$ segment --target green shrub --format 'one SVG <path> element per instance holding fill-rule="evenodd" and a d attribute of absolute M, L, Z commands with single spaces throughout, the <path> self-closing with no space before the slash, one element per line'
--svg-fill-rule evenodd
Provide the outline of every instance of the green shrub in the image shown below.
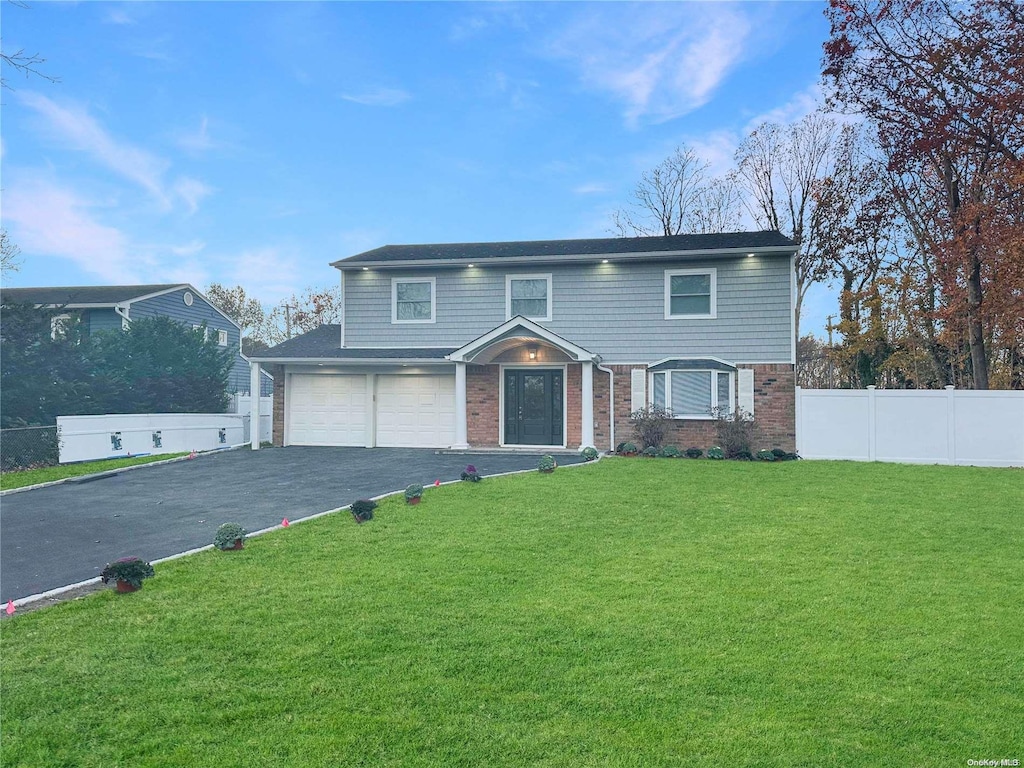
<path fill-rule="evenodd" d="M 638 448 L 634 443 L 630 442 L 621 443 L 618 452 L 622 455 L 630 456 L 638 454 Z"/>
<path fill-rule="evenodd" d="M 244 541 L 247 535 L 247 531 L 240 525 L 236 523 L 225 523 L 217 529 L 213 542 L 216 547 L 221 550 L 227 550 L 235 548 L 236 541 Z"/>
<path fill-rule="evenodd" d="M 794 452 L 793 453 L 787 452 L 783 449 L 775 448 L 771 450 L 777 461 L 787 461 L 796 460 L 800 458 L 798 454 Z"/>
<path fill-rule="evenodd" d="M 471 482 L 478 482 L 482 479 L 474 465 L 470 464 L 464 470 L 461 474 L 461 480 Z"/>
<path fill-rule="evenodd" d="M 652 445 L 646 447 L 641 453 L 646 457 L 651 458 L 658 457 L 662 451 L 656 446 Z"/>
<path fill-rule="evenodd" d="M 777 460 L 776 454 L 771 450 L 766 449 L 758 451 L 757 455 L 757 459 L 761 461 L 773 462 Z"/>
<path fill-rule="evenodd" d="M 422 485 L 416 484 L 410 484 L 404 491 L 405 498 L 408 500 L 422 497 L 424 489 Z"/>
<path fill-rule="evenodd" d="M 700 458 L 703 454 L 702 449 L 694 447 L 690 447 L 684 452 L 687 458 L 695 459 Z"/>
<path fill-rule="evenodd" d="M 745 461 L 750 461 L 754 460 L 754 454 L 750 450 L 746 449 L 740 449 L 735 452 L 733 456 L 726 458 L 730 458 L 734 460 Z"/>
<path fill-rule="evenodd" d="M 680 450 L 676 447 L 671 445 L 663 448 L 661 452 L 661 456 L 665 458 L 678 458 L 682 455 Z"/>
<path fill-rule="evenodd" d="M 724 458 L 724 452 L 721 447 L 715 446 L 716 447 L 709 448 L 707 452 L 707 458 L 715 460 L 720 460 Z"/>
<path fill-rule="evenodd" d="M 361 499 L 352 503 L 350 509 L 357 523 L 361 523 L 373 518 L 373 510 L 377 508 L 377 503 L 371 500 Z"/>
<path fill-rule="evenodd" d="M 552 472 L 557 467 L 557 463 L 551 455 L 544 455 L 539 461 L 538 466 L 538 470 L 542 472 Z"/>
<path fill-rule="evenodd" d="M 584 460 L 589 462 L 597 459 L 599 454 L 597 450 L 594 447 L 588 446 L 582 449 L 581 454 Z"/>
<path fill-rule="evenodd" d="M 662 445 L 667 429 L 673 418 L 670 410 L 660 406 L 650 406 L 633 411 L 628 417 L 634 422 L 633 431 L 636 440 L 645 448 Z"/>
<path fill-rule="evenodd" d="M 103 583 L 109 583 L 113 581 L 123 581 L 136 588 L 141 588 L 143 579 L 154 577 L 154 570 L 151 564 L 136 557 L 126 557 L 107 564 L 100 576 Z"/>

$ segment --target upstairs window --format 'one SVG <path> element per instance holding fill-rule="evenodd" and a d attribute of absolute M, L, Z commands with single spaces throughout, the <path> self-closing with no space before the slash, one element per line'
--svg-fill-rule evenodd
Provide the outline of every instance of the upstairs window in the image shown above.
<path fill-rule="evenodd" d="M 708 370 L 671 370 L 652 373 L 651 399 L 652 405 L 669 409 L 675 418 L 686 419 L 711 419 L 716 412 L 732 413 L 734 385 L 733 374 L 729 372 Z"/>
<path fill-rule="evenodd" d="M 552 282 L 550 273 L 549 274 L 529 275 L 506 276 L 506 301 L 507 319 L 517 316 L 522 316 L 529 319 L 550 321 L 552 317 L 552 302 L 551 298 Z"/>
<path fill-rule="evenodd" d="M 665 319 L 711 319 L 716 317 L 716 271 L 713 267 L 705 269 L 665 270 Z"/>
<path fill-rule="evenodd" d="M 394 278 L 392 282 L 392 323 L 435 323 L 435 278 Z"/>
<path fill-rule="evenodd" d="M 218 330 L 218 345 L 224 347 L 228 346 L 228 332 L 225 330 Z"/>

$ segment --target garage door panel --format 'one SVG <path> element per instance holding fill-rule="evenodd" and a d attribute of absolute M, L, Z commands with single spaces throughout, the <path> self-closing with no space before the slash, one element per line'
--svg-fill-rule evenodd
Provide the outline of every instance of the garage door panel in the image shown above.
<path fill-rule="evenodd" d="M 454 442 L 454 376 L 396 375 L 382 375 L 378 377 L 377 398 L 377 445 L 384 447 L 448 447 Z"/>
<path fill-rule="evenodd" d="M 365 446 L 367 429 L 366 398 L 366 377 L 359 375 L 327 375 L 293 374 L 290 381 L 288 411 L 289 444 L 296 445 L 350 446 Z"/>

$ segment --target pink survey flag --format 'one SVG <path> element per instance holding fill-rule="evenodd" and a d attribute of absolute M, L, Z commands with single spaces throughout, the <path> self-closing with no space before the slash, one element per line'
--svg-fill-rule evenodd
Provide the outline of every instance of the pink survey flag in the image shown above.
<path fill-rule="evenodd" d="M 194 459 L 196 456 L 196 451 L 194 450 L 192 450 L 188 456 L 188 459 Z"/>
<path fill-rule="evenodd" d="M 9 600 L 6 606 L 5 612 L 10 616 L 15 613 L 16 609 L 14 605 L 12 600 Z"/>
<path fill-rule="evenodd" d="M 436 479 L 434 483 L 435 488 L 436 487 L 439 487 L 440 485 L 441 484 L 439 479 Z"/>
<path fill-rule="evenodd" d="M 281 523 L 282 527 L 289 527 L 290 525 L 288 518 L 284 518 Z"/>

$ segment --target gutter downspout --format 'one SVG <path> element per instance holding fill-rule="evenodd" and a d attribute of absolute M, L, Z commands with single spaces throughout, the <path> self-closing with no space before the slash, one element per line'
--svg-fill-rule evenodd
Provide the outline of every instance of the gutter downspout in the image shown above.
<path fill-rule="evenodd" d="M 339 269 L 340 275 L 341 311 L 340 324 L 340 348 L 345 348 L 345 340 L 346 332 L 345 321 L 346 307 L 345 284 L 345 272 Z"/>
<path fill-rule="evenodd" d="M 614 372 L 609 368 L 604 367 L 600 364 L 595 362 L 595 367 L 599 370 L 609 375 L 609 411 L 610 427 L 609 431 L 610 439 L 610 450 L 614 451 L 615 447 L 615 415 L 614 411 L 615 407 L 614 394 Z"/>

